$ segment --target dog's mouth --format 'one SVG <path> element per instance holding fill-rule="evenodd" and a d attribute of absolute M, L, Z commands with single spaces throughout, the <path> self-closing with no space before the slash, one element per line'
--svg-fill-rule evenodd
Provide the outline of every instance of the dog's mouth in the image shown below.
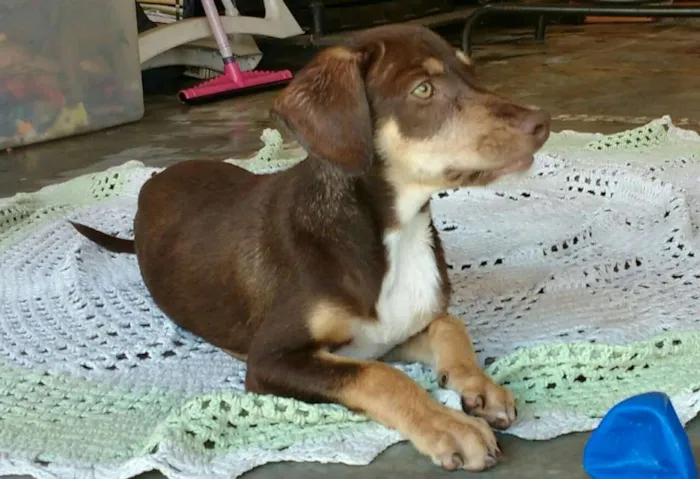
<path fill-rule="evenodd" d="M 530 154 L 519 157 L 513 161 L 509 162 L 505 165 L 497 168 L 485 170 L 458 171 L 454 170 L 449 172 L 446 176 L 449 181 L 459 183 L 464 186 L 475 185 L 484 185 L 492 182 L 504 175 L 514 173 L 528 171 L 534 162 L 534 155 Z"/>
<path fill-rule="evenodd" d="M 534 154 L 524 155 L 518 158 L 514 161 L 510 162 L 505 166 L 492 170 L 494 174 L 495 173 L 499 175 L 527 171 L 531 167 L 534 162 L 534 157 Z"/>

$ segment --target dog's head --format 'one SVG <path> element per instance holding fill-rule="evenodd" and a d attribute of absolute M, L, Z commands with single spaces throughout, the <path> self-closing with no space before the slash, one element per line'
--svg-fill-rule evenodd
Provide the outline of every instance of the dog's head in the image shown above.
<path fill-rule="evenodd" d="M 470 59 L 427 28 L 415 26 L 388 26 L 368 30 L 359 34 L 345 46 L 328 48 L 320 53 L 300 72 L 276 100 L 272 112 L 293 132 L 309 154 L 336 164 L 353 174 L 367 172 L 374 162 L 381 164 L 388 180 L 399 191 L 415 189 L 433 192 L 452 187 L 487 184 L 505 173 L 524 170 L 531 166 L 534 154 L 549 137 L 549 115 L 542 111 L 519 106 L 479 86 Z"/>

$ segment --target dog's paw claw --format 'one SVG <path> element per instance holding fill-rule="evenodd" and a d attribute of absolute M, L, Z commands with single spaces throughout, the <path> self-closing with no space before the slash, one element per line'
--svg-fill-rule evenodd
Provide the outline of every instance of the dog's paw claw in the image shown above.
<path fill-rule="evenodd" d="M 451 457 L 449 462 L 447 464 L 443 464 L 443 467 L 448 470 L 451 470 L 460 469 L 464 466 L 464 462 L 460 454 L 454 453 Z"/>
<path fill-rule="evenodd" d="M 476 396 L 470 395 L 462 395 L 462 407 L 466 412 L 470 412 L 477 409 L 483 409 L 485 402 L 484 396 L 481 394 L 477 394 Z"/>
<path fill-rule="evenodd" d="M 517 411 L 512 393 L 507 389 L 497 384 L 490 378 L 483 374 L 464 376 L 463 378 L 453 376 L 450 387 L 461 394 L 463 410 L 469 414 L 485 419 L 491 427 L 501 430 L 507 429 L 517 419 Z"/>
<path fill-rule="evenodd" d="M 467 416 L 457 411 L 446 409 L 434 413 L 427 428 L 416 432 L 411 439 L 418 449 L 432 459 L 433 463 L 447 470 L 462 469 L 472 471 L 482 471 L 495 465 L 500 457 L 500 453 L 495 436 L 492 430 L 482 418 Z"/>

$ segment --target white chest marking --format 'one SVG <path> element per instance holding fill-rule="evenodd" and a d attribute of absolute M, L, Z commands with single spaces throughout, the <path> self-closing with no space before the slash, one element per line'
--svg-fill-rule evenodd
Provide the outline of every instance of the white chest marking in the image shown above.
<path fill-rule="evenodd" d="M 378 321 L 358 321 L 353 332 L 353 342 L 339 350 L 339 354 L 363 359 L 378 358 L 427 327 L 439 312 L 441 305 L 441 280 L 433 249 L 433 241 L 430 229 L 430 212 L 421 212 L 414 217 L 399 230 L 391 231 L 383 238 L 387 251 L 388 267 L 376 306 Z"/>

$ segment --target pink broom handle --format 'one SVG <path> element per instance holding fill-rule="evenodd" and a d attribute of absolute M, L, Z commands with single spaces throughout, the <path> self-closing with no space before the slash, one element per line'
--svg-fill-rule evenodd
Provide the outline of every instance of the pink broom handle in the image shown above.
<path fill-rule="evenodd" d="M 232 63 L 234 60 L 228 37 L 224 29 L 220 19 L 219 14 L 215 5 L 214 0 L 200 0 L 203 6 L 211 29 L 219 49 L 221 55 L 225 64 Z"/>

